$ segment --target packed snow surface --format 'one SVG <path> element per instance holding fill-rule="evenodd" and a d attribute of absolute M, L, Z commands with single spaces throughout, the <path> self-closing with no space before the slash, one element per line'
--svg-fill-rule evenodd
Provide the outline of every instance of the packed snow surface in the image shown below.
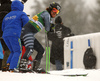
<path fill-rule="evenodd" d="M 44 74 L 30 73 L 18 73 L 4 72 L 0 71 L 0 81 L 62 81 L 60 80 L 65 81 L 100 81 L 100 69 L 96 70 L 92 69 L 92 70 L 78 69 L 69 69 L 69 70 L 55 71 L 50 71 L 51 74 Z M 87 73 L 89 74 L 86 76 L 62 76 L 62 74 L 84 74 Z"/>

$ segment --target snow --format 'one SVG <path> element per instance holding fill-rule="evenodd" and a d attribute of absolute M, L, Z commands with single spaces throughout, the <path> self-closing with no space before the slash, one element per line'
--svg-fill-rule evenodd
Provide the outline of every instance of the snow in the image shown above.
<path fill-rule="evenodd" d="M 77 69 L 69 69 L 69 70 L 55 71 L 50 71 L 51 74 L 44 74 L 30 73 L 18 73 L 4 72 L 0 71 L 0 81 L 48 81 L 46 80 L 53 81 L 51 80 L 56 81 L 62 81 L 60 80 L 65 81 L 100 81 L 100 69 L 96 70 L 92 69 L 94 70 Z M 88 73 L 88 75 L 86 76 L 73 76 L 75 77 L 69 76 L 61 76 L 62 73 L 74 74 L 75 73 Z"/>

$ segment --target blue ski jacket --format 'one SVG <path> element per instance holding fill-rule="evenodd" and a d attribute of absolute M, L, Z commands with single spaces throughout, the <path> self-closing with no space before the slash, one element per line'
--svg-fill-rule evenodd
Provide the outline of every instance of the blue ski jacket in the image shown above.
<path fill-rule="evenodd" d="M 3 52 L 1 42 L 0 40 L 0 59 L 3 59 Z"/>
<path fill-rule="evenodd" d="M 10 12 L 5 16 L 3 20 L 2 25 L 3 36 L 1 37 L 6 36 L 15 36 L 20 37 L 22 28 L 29 20 L 29 19 L 25 12 L 23 12 L 24 6 L 20 1 L 13 1 L 11 5 L 11 12 Z"/>

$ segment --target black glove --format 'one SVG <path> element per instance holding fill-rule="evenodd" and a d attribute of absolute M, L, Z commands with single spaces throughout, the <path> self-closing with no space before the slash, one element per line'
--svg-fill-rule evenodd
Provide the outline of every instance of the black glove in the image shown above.
<path fill-rule="evenodd" d="M 24 4 L 27 0 L 22 0 L 21 2 Z"/>
<path fill-rule="evenodd" d="M 75 34 L 71 33 L 70 36 L 75 36 Z"/>
<path fill-rule="evenodd" d="M 50 32 L 54 32 L 55 26 L 56 25 L 52 23 L 50 28 Z"/>
<path fill-rule="evenodd" d="M 52 23 L 51 22 L 51 27 L 54 27 L 56 25 Z"/>

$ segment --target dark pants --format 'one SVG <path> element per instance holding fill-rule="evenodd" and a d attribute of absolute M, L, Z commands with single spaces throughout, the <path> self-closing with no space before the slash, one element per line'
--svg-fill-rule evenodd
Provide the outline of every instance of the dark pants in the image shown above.
<path fill-rule="evenodd" d="M 1 43 L 4 51 L 9 51 L 9 49 L 5 43 L 3 39 L 1 39 Z"/>
<path fill-rule="evenodd" d="M 29 57 L 33 52 L 35 49 L 37 52 L 37 56 L 36 54 L 35 60 L 41 61 L 42 57 L 43 57 L 44 49 L 40 43 L 39 43 L 37 39 L 36 40 L 33 33 L 31 33 L 23 35 L 23 38 L 22 36 L 24 44 L 26 49 L 26 51 L 23 57 L 23 59 L 27 59 L 27 61 Z"/>
<path fill-rule="evenodd" d="M 2 59 L 0 59 L 0 71 L 2 68 Z"/>
<path fill-rule="evenodd" d="M 55 60 L 56 70 L 63 70 L 61 61 L 59 60 Z"/>
<path fill-rule="evenodd" d="M 1 39 L 1 43 L 4 51 L 4 57 L 2 61 L 2 69 L 4 66 L 5 68 L 7 64 L 7 60 L 10 54 L 10 50 L 9 49 L 5 43 L 3 39 Z"/>
<path fill-rule="evenodd" d="M 4 52 L 4 57 L 2 61 L 2 68 L 5 67 L 7 67 L 7 60 L 10 54 L 10 52 L 11 51 L 7 50 L 5 51 Z"/>

